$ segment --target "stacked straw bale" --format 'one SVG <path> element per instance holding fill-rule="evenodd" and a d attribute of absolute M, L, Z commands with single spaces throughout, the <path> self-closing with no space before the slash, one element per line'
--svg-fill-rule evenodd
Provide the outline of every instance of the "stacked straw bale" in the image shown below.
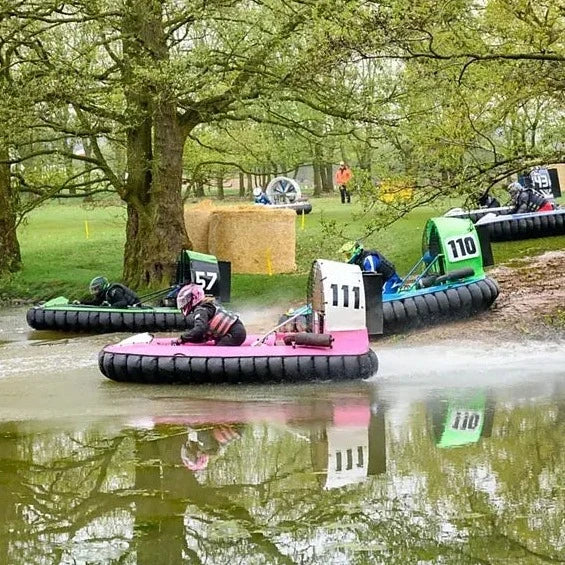
<path fill-rule="evenodd" d="M 188 235 L 192 243 L 194 252 L 209 253 L 208 243 L 210 220 L 211 215 L 217 208 L 210 199 L 201 201 L 201 202 L 193 206 L 186 206 L 184 212 L 184 220 Z"/>
<path fill-rule="evenodd" d="M 263 274 L 292 272 L 296 270 L 295 254 L 296 240 L 295 228 L 296 214 L 294 210 L 274 209 L 267 206 L 222 206 L 214 209 L 210 216 L 208 240 L 208 251 L 220 260 L 230 261 L 233 273 Z"/>

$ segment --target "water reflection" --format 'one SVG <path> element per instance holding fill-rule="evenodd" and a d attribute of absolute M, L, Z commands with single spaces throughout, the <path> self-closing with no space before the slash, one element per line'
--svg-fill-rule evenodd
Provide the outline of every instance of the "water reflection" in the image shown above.
<path fill-rule="evenodd" d="M 487 438 L 491 436 L 495 410 L 495 399 L 488 396 L 488 391 L 484 390 L 474 391 L 455 391 L 448 392 L 444 391 L 441 396 L 437 396 L 430 401 L 428 407 L 428 413 L 432 423 L 433 436 L 437 446 L 444 448 L 461 446 L 478 442 L 480 438 Z"/>
<path fill-rule="evenodd" d="M 564 397 L 560 389 L 536 396 L 478 389 L 436 391 L 407 402 L 389 390 L 361 384 L 357 387 L 302 389 L 292 398 L 232 400 L 176 400 L 185 404 L 185 414 L 164 414 L 142 421 L 92 425 L 88 428 L 40 430 L 27 423 L 10 423 L 0 426 L 0 563 L 304 563 L 525 562 L 565 559 L 563 532 L 565 463 L 562 446 L 564 427 Z"/>

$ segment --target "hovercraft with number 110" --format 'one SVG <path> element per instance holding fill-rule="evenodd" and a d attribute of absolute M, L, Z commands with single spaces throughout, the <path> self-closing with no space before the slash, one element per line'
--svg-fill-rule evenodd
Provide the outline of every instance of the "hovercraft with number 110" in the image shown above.
<path fill-rule="evenodd" d="M 484 265 L 493 264 L 489 241 L 485 241 L 483 250 L 477 232 L 469 219 L 440 217 L 429 219 L 424 229 L 422 257 L 399 283 L 392 286 L 386 285 L 383 292 L 372 292 L 367 295 L 368 302 L 382 304 L 382 324 L 375 326 L 378 331 L 371 331 L 370 335 L 391 334 L 398 333 L 414 328 L 467 317 L 489 309 L 499 294 L 497 283 L 485 274 Z M 287 330 L 294 324 L 307 325 L 310 309 L 307 305 L 293 312 L 296 321 L 290 321 L 288 312 L 280 320 L 287 318 Z"/>
<path fill-rule="evenodd" d="M 486 310 L 493 304 L 500 292 L 495 281 L 487 276 L 484 270 L 485 258 L 491 257 L 490 248 L 484 257 L 477 232 L 471 220 L 445 217 L 430 218 L 424 228 L 422 257 L 408 273 L 395 293 L 383 293 L 383 322 L 385 334 L 396 333 L 415 327 L 423 326 L 443 321 L 465 318 Z"/>

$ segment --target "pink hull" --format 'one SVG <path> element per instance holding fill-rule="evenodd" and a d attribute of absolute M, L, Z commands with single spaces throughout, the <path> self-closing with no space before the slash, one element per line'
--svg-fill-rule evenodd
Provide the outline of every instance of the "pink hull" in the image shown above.
<path fill-rule="evenodd" d="M 170 338 L 154 338 L 148 343 L 120 344 L 106 346 L 99 354 L 99 368 L 106 377 L 122 382 L 167 383 L 183 382 L 192 384 L 209 383 L 293 382 L 331 379 L 346 380 L 367 378 L 375 374 L 378 368 L 378 359 L 369 346 L 367 330 L 331 332 L 334 339 L 331 347 L 308 345 L 284 345 L 281 336 L 271 337 L 265 344 L 252 347 L 258 336 L 249 336 L 245 343 L 240 346 L 230 347 L 207 344 L 173 345 Z"/>
<path fill-rule="evenodd" d="M 155 338 L 149 343 L 145 343 L 126 345 L 108 345 L 103 350 L 108 353 L 126 353 L 159 357 L 164 356 L 169 357 L 178 355 L 192 357 L 220 358 L 243 357 L 283 357 L 290 356 L 294 357 L 302 354 L 310 356 L 331 356 L 358 355 L 366 353 L 369 349 L 368 332 L 364 329 L 360 330 L 333 332 L 334 341 L 331 348 L 326 347 L 275 345 L 275 336 L 269 337 L 264 344 L 254 347 L 250 345 L 262 336 L 249 335 L 242 346 L 214 346 L 212 342 L 205 344 L 193 344 L 173 345 L 171 338 Z"/>

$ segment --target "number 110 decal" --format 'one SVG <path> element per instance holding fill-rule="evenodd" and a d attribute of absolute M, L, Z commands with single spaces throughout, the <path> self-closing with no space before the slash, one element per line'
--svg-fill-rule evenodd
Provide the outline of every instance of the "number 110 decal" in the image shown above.
<path fill-rule="evenodd" d="M 470 234 L 466 235 L 452 237 L 445 240 L 445 246 L 447 250 L 449 261 L 454 262 L 461 261 L 479 256 L 480 252 L 478 243 L 474 234 Z"/>
<path fill-rule="evenodd" d="M 353 307 L 355 310 L 360 308 L 360 286 L 350 286 L 346 284 L 340 285 L 334 283 L 330 285 L 332 292 L 332 306 L 339 307 L 346 307 L 344 308 Z"/>

